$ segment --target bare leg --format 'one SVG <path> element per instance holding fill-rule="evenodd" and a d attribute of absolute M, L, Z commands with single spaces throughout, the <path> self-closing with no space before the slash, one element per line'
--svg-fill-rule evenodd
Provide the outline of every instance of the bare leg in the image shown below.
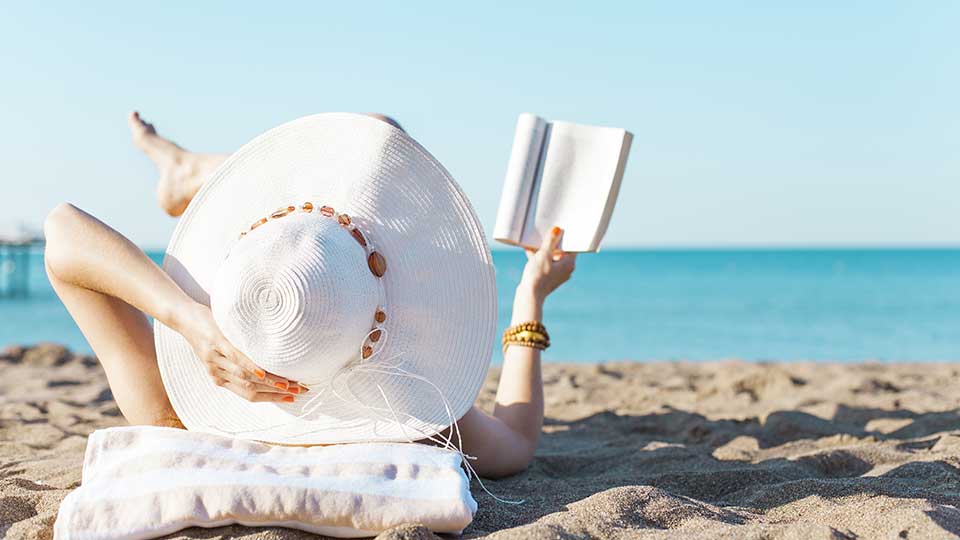
<path fill-rule="evenodd" d="M 170 215 L 176 217 L 182 214 L 193 197 L 197 193 L 204 183 L 229 156 L 229 154 L 205 153 L 197 153 L 188 151 L 171 141 L 157 134 L 155 127 L 141 119 L 137 112 L 131 112 L 128 117 L 134 143 L 154 162 L 158 169 L 160 178 L 157 184 L 157 198 L 162 209 Z M 370 116 L 403 130 L 399 123 L 389 116 L 379 113 L 366 113 Z"/>
<path fill-rule="evenodd" d="M 57 277 L 47 266 L 47 272 L 51 284 L 90 344 L 105 370 L 110 387 L 124 417 L 133 425 L 163 425 L 173 427 L 183 427 L 173 409 L 164 390 L 157 365 L 152 328 L 144 314 L 119 299 L 71 284 Z"/>

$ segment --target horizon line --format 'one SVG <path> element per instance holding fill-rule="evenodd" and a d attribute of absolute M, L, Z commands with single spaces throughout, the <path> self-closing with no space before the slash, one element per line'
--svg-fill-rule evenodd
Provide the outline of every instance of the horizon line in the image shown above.
<path fill-rule="evenodd" d="M 840 251 L 844 250 L 857 251 L 871 251 L 888 250 L 892 251 L 951 250 L 960 250 L 960 243 L 918 243 L 914 244 L 892 243 L 838 243 L 834 244 L 808 243 L 784 243 L 780 244 L 724 243 L 659 244 L 655 243 L 640 243 L 634 244 L 618 243 L 600 248 L 599 252 L 624 251 Z M 490 243 L 491 252 L 504 252 L 519 251 L 518 247 L 497 243 Z M 164 251 L 166 246 L 140 246 L 143 251 Z"/>

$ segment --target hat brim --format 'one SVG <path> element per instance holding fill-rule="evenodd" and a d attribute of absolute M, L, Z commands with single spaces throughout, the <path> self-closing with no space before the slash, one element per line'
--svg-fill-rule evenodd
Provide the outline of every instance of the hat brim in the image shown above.
<path fill-rule="evenodd" d="M 340 380 L 309 418 L 296 419 L 305 401 L 315 394 L 300 395 L 294 403 L 252 403 L 215 384 L 183 336 L 155 321 L 155 340 L 161 377 L 175 411 L 188 429 L 284 444 L 323 444 L 366 441 L 405 441 L 439 433 L 471 408 L 489 367 L 496 325 L 496 291 L 492 260 L 481 224 L 464 193 L 438 161 L 403 131 L 362 114 L 327 113 L 305 117 L 270 130 L 241 148 L 217 170 L 193 199 L 174 231 L 163 264 L 164 269 L 193 300 L 209 305 L 209 295 L 216 272 L 238 235 L 260 217 L 289 204 L 329 205 L 361 222 L 388 263 L 383 284 L 388 304 L 385 341 L 376 359 L 398 363 L 413 376 L 357 371 Z"/>

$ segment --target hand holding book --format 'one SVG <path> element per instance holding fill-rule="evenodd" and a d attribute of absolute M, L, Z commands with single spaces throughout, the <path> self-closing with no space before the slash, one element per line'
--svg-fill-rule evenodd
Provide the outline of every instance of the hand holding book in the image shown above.
<path fill-rule="evenodd" d="M 527 290 L 537 299 L 541 301 L 569 279 L 575 268 L 576 253 L 570 253 L 558 250 L 565 231 L 558 227 L 553 227 L 549 234 L 545 236 L 539 249 L 526 248 L 525 250 L 528 260 L 523 272 L 518 288 Z"/>

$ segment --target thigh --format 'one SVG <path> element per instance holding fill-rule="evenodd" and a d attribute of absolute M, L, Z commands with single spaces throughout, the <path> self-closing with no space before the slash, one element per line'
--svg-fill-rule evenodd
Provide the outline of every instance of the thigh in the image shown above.
<path fill-rule="evenodd" d="M 164 425 L 174 427 L 182 427 L 170 403 L 162 383 L 157 361 L 151 324 L 143 313 L 119 299 L 60 280 L 48 268 L 47 273 L 51 284 L 92 348 L 105 371 L 114 398 L 127 421 L 135 425 Z"/>

